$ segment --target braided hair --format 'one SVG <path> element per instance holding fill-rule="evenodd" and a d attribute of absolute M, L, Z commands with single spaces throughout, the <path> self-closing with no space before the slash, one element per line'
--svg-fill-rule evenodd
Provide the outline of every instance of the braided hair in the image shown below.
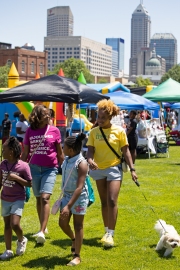
<path fill-rule="evenodd" d="M 11 150 L 12 150 L 15 158 L 20 159 L 21 154 L 22 150 L 21 146 L 19 142 L 16 137 L 12 136 L 6 140 L 4 144 Z"/>
<path fill-rule="evenodd" d="M 66 138 L 64 143 L 65 143 L 67 147 L 73 149 L 73 151 L 77 153 L 77 154 L 80 153 L 82 146 L 82 142 L 86 137 L 86 135 L 82 133 L 81 133 L 76 136 L 70 136 Z"/>

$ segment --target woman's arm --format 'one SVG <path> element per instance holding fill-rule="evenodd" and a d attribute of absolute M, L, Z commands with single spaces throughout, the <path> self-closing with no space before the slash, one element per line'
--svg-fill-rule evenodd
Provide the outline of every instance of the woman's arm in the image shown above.
<path fill-rule="evenodd" d="M 22 154 L 21 159 L 22 160 L 26 162 L 27 160 L 30 148 L 29 145 L 24 145 L 24 149 Z"/>
<path fill-rule="evenodd" d="M 130 127 L 126 133 L 127 136 L 130 134 L 133 129 L 133 127 Z"/>
<path fill-rule="evenodd" d="M 21 130 L 21 127 L 16 127 L 16 133 L 19 134 L 25 134 L 26 132 Z"/>
<path fill-rule="evenodd" d="M 135 181 L 136 181 L 138 177 L 137 176 L 135 172 L 135 170 L 133 166 L 134 166 L 132 160 L 131 153 L 130 153 L 128 145 L 125 145 L 125 146 L 121 148 L 121 150 L 126 161 L 130 168 L 131 173 L 132 177 L 132 180 Z"/>
<path fill-rule="evenodd" d="M 63 163 L 64 159 L 64 154 L 63 153 L 61 144 L 59 143 L 60 144 L 56 144 L 56 148 L 57 154 L 58 163 L 61 165 Z"/>
<path fill-rule="evenodd" d="M 93 161 L 94 157 L 95 148 L 93 146 L 89 146 L 88 144 L 88 148 L 87 159 L 91 170 L 92 169 L 93 170 L 98 169 L 98 165 Z"/>

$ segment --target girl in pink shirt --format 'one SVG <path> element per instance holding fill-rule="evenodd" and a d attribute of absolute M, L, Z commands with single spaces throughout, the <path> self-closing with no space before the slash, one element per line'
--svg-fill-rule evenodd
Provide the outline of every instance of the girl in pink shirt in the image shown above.
<path fill-rule="evenodd" d="M 0 257 L 1 260 L 6 260 L 13 256 L 13 251 L 11 250 L 12 238 L 12 229 L 16 234 L 18 239 L 17 244 L 16 254 L 21 255 L 25 252 L 27 243 L 27 238 L 23 236 L 23 232 L 19 222 L 21 218 L 25 200 L 25 186 L 30 187 L 31 185 L 31 179 L 32 179 L 29 166 L 27 163 L 20 160 L 21 151 L 21 147 L 18 140 L 14 137 L 10 137 L 3 145 L 3 155 L 4 159 L 0 165 L 0 187 L 2 188 L 1 195 L 1 214 L 3 217 L 5 226 L 4 233 L 6 248 L 6 250 Z"/>

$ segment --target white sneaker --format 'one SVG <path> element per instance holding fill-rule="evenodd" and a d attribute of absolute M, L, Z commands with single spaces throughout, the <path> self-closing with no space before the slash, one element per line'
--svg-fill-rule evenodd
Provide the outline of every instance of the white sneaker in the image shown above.
<path fill-rule="evenodd" d="M 14 256 L 12 255 L 14 255 L 12 250 L 7 250 L 1 255 L 0 256 L 1 261 L 2 260 L 6 260 L 12 257 Z"/>
<path fill-rule="evenodd" d="M 108 237 L 108 233 L 107 231 L 101 239 L 100 242 L 104 243 L 106 239 L 107 235 Z"/>
<path fill-rule="evenodd" d="M 37 236 L 37 239 L 36 240 L 38 244 L 44 244 L 45 241 L 45 237 L 44 233 L 40 232 L 39 232 Z"/>
<path fill-rule="evenodd" d="M 32 235 L 33 238 L 37 238 L 38 234 L 39 236 L 40 231 Z M 44 234 L 48 234 L 48 231 L 47 226 L 44 232 Z"/>
<path fill-rule="evenodd" d="M 105 247 L 113 247 L 114 245 L 114 240 L 111 234 L 108 234 L 104 242 L 103 243 Z"/>
<path fill-rule="evenodd" d="M 26 237 L 23 237 L 23 239 L 20 243 L 20 241 L 17 241 L 17 244 L 16 255 L 21 255 L 25 253 L 26 247 L 28 240 Z"/>

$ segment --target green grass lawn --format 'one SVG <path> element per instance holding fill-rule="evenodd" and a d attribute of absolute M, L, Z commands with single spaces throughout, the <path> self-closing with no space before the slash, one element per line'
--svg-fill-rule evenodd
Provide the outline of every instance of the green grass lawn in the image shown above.
<path fill-rule="evenodd" d="M 137 160 L 136 165 L 137 172 L 141 186 L 139 188 L 132 182 L 130 173 L 125 174 L 118 202 L 119 213 L 117 223 L 114 240 L 115 240 L 115 247 L 111 249 L 105 250 L 99 241 L 104 233 L 103 223 L 101 218 L 100 203 L 94 181 L 93 184 L 96 197 L 95 203 L 89 207 L 88 211 L 85 217 L 84 228 L 84 240 L 81 253 L 82 263 L 76 268 L 87 270 L 87 269 L 134 270 L 167 270 L 180 269 L 180 248 L 175 250 L 171 258 L 164 258 L 159 254 L 155 252 L 155 247 L 159 238 L 153 227 L 158 218 L 164 219 L 168 223 L 173 224 L 179 233 L 180 231 L 180 162 L 180 148 L 173 143 L 170 147 L 170 158 L 154 158 L 148 159 L 147 156 L 140 155 Z M 30 201 L 26 203 L 21 223 L 24 230 L 25 236 L 29 239 L 26 252 L 23 256 L 16 256 L 9 261 L 0 262 L 0 269 L 8 270 L 31 269 L 67 269 L 66 263 L 71 260 L 70 250 L 71 242 L 58 227 L 58 214 L 55 216 L 51 215 L 49 221 L 48 228 L 49 232 L 44 246 L 37 246 L 35 240 L 31 237 L 33 233 L 37 232 L 39 228 L 35 205 L 35 199 L 31 193 Z M 56 200 L 60 192 L 60 187 L 61 177 L 58 176 L 52 197 L 51 204 Z M 0 253 L 3 253 L 5 249 L 3 231 L 3 219 L 0 217 Z M 16 245 L 16 238 L 14 235 L 13 240 L 13 250 L 15 253 Z M 142 195 L 145 194 L 147 201 Z M 155 212 L 152 211 L 152 207 Z"/>

